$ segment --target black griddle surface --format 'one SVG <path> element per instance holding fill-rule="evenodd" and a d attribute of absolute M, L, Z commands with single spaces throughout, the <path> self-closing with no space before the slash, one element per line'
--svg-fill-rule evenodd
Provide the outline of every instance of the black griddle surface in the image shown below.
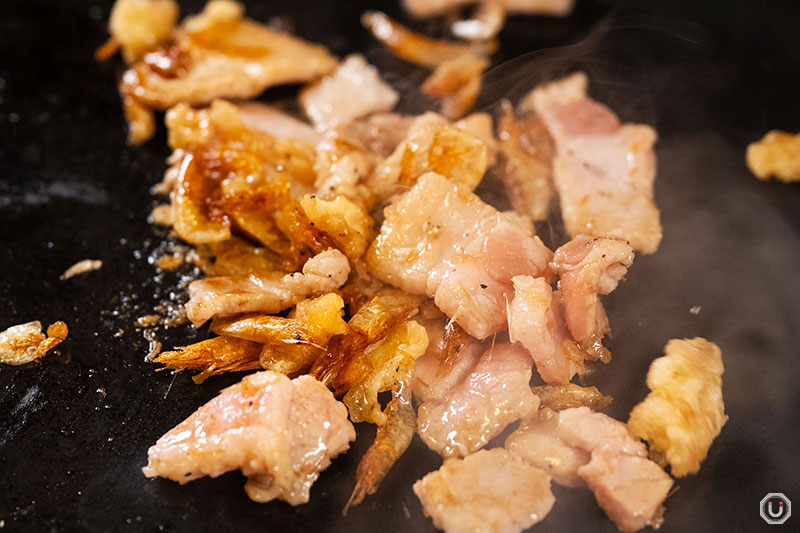
<path fill-rule="evenodd" d="M 5 0 L 0 7 L 0 329 L 29 320 L 66 321 L 71 332 L 59 351 L 36 364 L 0 368 L 0 527 L 7 531 L 289 531 L 433 531 L 410 487 L 413 482 L 441 463 L 417 438 L 374 495 L 343 518 L 340 512 L 349 495 L 358 461 L 375 432 L 363 426 L 351 450 L 324 472 L 312 491 L 310 504 L 295 508 L 282 503 L 256 504 L 246 498 L 240 473 L 179 485 L 142 476 L 147 449 L 158 437 L 240 376 L 221 376 L 196 387 L 188 375 L 157 371 L 143 360 L 148 344 L 132 322 L 172 295 L 179 274 L 160 274 L 148 260 L 157 255 L 165 234 L 147 223 L 148 212 L 158 202 L 148 189 L 161 179 L 167 154 L 163 129 L 154 140 L 139 148 L 128 147 L 115 84 L 122 67 L 118 60 L 97 65 L 91 53 L 103 41 L 110 2 Z M 534 83 L 574 68 L 585 68 L 592 77 L 591 91 L 629 120 L 653 123 L 660 134 L 656 200 L 662 212 L 665 237 L 657 255 L 637 257 L 627 279 L 607 301 L 613 332 L 611 365 L 598 370 L 594 383 L 616 400 L 607 412 L 622 419 L 646 394 L 645 373 L 670 338 L 703 336 L 721 345 L 726 369 L 723 388 L 729 420 L 698 475 L 677 481 L 678 491 L 668 499 L 663 531 L 752 531 L 767 527 L 758 515 L 759 500 L 768 492 L 781 492 L 800 503 L 799 403 L 800 186 L 757 182 L 744 167 L 744 147 L 773 127 L 800 132 L 800 11 L 792 1 L 643 2 L 613 9 L 609 3 L 579 0 L 577 12 L 565 20 L 513 17 L 503 31 L 502 44 L 479 105 L 493 110 L 501 97 L 517 97 Z M 261 21 L 284 13 L 294 18 L 300 36 L 327 44 L 338 55 L 362 50 L 400 87 L 414 86 L 424 75 L 377 49 L 358 22 L 358 14 L 374 2 L 248 2 L 248 15 Z M 589 492 L 553 486 L 557 503 L 537 531 L 615 531 Z M 167 348 L 207 338 L 207 333 L 184 326 L 158 333 Z M 102 270 L 64 281 L 57 278 L 67 267 L 84 258 L 103 259 Z M 403 108 L 419 110 L 428 104 L 411 90 L 404 95 Z M 480 190 L 495 201 L 498 193 L 490 179 Z M 183 13 L 200 10 L 201 2 L 182 3 Z M 270 91 L 265 98 L 290 96 L 291 90 Z M 398 4 L 379 6 L 402 18 Z M 560 234 L 556 225 L 542 232 L 556 240 Z"/>

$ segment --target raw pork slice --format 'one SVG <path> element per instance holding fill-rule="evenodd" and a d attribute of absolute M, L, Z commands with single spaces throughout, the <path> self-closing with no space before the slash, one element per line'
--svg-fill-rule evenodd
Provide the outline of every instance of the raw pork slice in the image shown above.
<path fill-rule="evenodd" d="M 415 483 L 413 490 L 422 503 L 425 514 L 431 516 L 436 526 L 448 533 L 475 532 L 498 533 L 514 533 L 522 531 L 543 519 L 552 507 L 555 500 L 550 488 L 550 477 L 543 471 L 528 464 L 502 448 L 487 451 L 482 450 L 463 459 L 447 459 L 440 469 L 427 475 Z"/>
<path fill-rule="evenodd" d="M 498 344 L 487 350 L 482 356 L 475 368 L 442 401 L 429 401 L 422 404 L 418 411 L 418 432 L 425 443 L 444 457 L 465 456 L 481 448 L 494 437 L 500 434 L 507 425 L 536 412 L 539 402 L 529 387 L 532 370 L 530 357 L 521 347 L 505 344 Z"/>
<path fill-rule="evenodd" d="M 647 451 L 643 443 L 631 433 L 626 425 L 603 414 L 594 412 L 586 406 L 564 410 L 559 413 L 558 436 L 568 445 L 579 448 L 591 453 L 591 461 L 576 471 L 594 493 L 599 504 L 621 531 L 636 531 L 647 526 L 658 528 L 663 520 L 663 504 L 674 481 L 659 466 L 647 458 Z"/>
<path fill-rule="evenodd" d="M 555 184 L 560 196 L 562 215 L 568 231 L 573 237 L 582 234 L 617 237 L 629 241 L 634 249 L 650 254 L 657 250 L 662 234 L 658 210 L 653 202 L 653 184 L 656 173 L 656 159 L 653 147 L 658 134 L 652 127 L 638 124 L 620 124 L 616 115 L 608 108 L 589 98 L 586 92 L 588 82 L 585 73 L 575 73 L 563 79 L 536 87 L 522 107 L 533 108 L 546 124 L 557 146 L 553 170 Z"/>
<path fill-rule="evenodd" d="M 294 506 L 308 502 L 310 487 L 334 457 L 347 450 L 355 435 L 354 428 L 347 418 L 347 410 L 321 383 L 306 375 L 293 380 L 269 370 L 246 376 L 240 383 L 229 387 L 163 436 L 148 451 L 148 465 L 142 469 L 147 477 L 164 477 L 182 484 L 204 476 L 214 477 L 239 468 L 249 479 L 245 489 L 253 500 L 263 502 L 278 498 Z"/>
<path fill-rule="evenodd" d="M 312 295 L 319 295 L 333 291 L 345 283 L 350 272 L 349 261 L 339 250 L 329 249 L 308 260 L 300 272 L 285 275 L 276 273 L 213 277 L 192 282 L 189 286 L 190 299 L 186 306 L 187 316 L 197 328 L 211 318 L 223 317 L 252 312 L 275 313 L 287 308 Z"/>
<path fill-rule="evenodd" d="M 428 173 L 420 177 L 412 189 L 385 210 L 385 218 L 380 234 L 367 253 L 366 260 L 371 272 L 379 279 L 413 293 L 424 294 L 433 298 L 437 306 L 473 337 L 482 339 L 503 329 L 506 323 L 506 308 L 512 292 L 511 278 L 516 275 L 540 276 L 546 272 L 551 253 L 538 237 L 531 235 L 530 230 L 515 222 L 481 200 L 464 187 L 435 173 Z"/>
<path fill-rule="evenodd" d="M 578 469 L 587 464 L 590 459 L 590 453 L 583 449 L 569 445 L 558 436 L 559 413 L 549 409 L 541 409 L 536 415 L 522 421 L 519 428 L 508 437 L 505 442 L 505 448 L 522 458 L 526 462 L 546 472 L 559 484 L 571 487 L 586 486 L 583 480 L 578 473 Z"/>

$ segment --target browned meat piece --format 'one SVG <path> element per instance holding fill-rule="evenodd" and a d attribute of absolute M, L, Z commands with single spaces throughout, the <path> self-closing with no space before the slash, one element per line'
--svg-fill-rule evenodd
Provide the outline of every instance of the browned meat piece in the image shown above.
<path fill-rule="evenodd" d="M 273 106 L 259 102 L 252 101 L 236 103 L 239 117 L 245 126 L 251 129 L 261 131 L 276 137 L 298 139 L 314 146 L 321 141 L 323 136 L 314 129 L 311 125 L 288 114 Z"/>
<path fill-rule="evenodd" d="M 508 308 L 509 339 L 513 342 L 519 342 L 529 352 L 536 364 L 536 368 L 542 379 L 549 383 L 566 383 L 577 373 L 583 373 L 583 355 L 571 337 L 564 323 L 563 303 L 560 291 L 553 292 L 548 282 L 543 278 L 536 278 L 529 276 L 515 276 L 513 280 L 514 288 L 513 298 Z"/>
<path fill-rule="evenodd" d="M 627 272 L 633 261 L 634 255 L 630 245 L 621 240 L 598 237 L 579 236 L 556 250 L 553 259 L 560 279 L 559 284 L 564 303 L 564 313 L 567 326 L 574 339 L 579 343 L 584 343 L 592 339 L 602 339 L 603 335 L 608 332 L 608 321 L 598 295 L 606 295 L 612 292 Z"/>
<path fill-rule="evenodd" d="M 377 163 L 374 170 L 368 177 L 365 183 L 372 193 L 382 200 L 407 191 L 424 173 L 435 172 L 464 185 L 471 190 L 477 186 L 483 177 L 489 161 L 489 147 L 485 141 L 463 128 L 451 124 L 440 115 L 432 112 L 428 112 L 416 118 L 411 125 L 403 142 L 397 146 L 392 154 L 384 160 Z"/>
<path fill-rule="evenodd" d="M 205 104 L 217 98 L 251 98 L 270 86 L 308 81 L 332 70 L 336 65 L 336 59 L 321 46 L 312 44 L 243 18 L 243 8 L 240 4 L 225 0 L 211 0 L 200 15 L 187 18 L 176 32 L 175 46 L 178 51 L 174 63 L 180 63 L 180 68 L 153 68 L 152 63 L 139 62 L 123 74 L 119 92 L 134 106 L 140 109 L 165 109 L 178 103 Z M 136 143 L 148 140 L 142 136 L 130 139 Z"/>

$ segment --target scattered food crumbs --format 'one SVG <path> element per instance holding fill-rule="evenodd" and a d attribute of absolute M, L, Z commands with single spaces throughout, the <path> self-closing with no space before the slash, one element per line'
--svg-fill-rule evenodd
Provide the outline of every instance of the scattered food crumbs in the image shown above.
<path fill-rule="evenodd" d="M 159 257 L 156 263 L 157 268 L 164 270 L 173 270 L 180 266 L 184 261 L 184 257 L 178 254 L 173 254 L 171 255 L 166 255 Z"/>
<path fill-rule="evenodd" d="M 61 274 L 59 278 L 61 280 L 66 280 L 75 276 L 87 273 L 101 268 L 103 264 L 101 260 L 91 259 L 85 259 L 74 264 Z"/>
<path fill-rule="evenodd" d="M 95 391 L 101 395 L 101 396 L 106 397 L 107 394 L 105 388 L 99 388 Z"/>
<path fill-rule="evenodd" d="M 694 315 L 695 315 L 699 314 L 701 310 L 701 306 L 697 306 L 697 305 L 690 308 L 690 313 Z"/>
<path fill-rule="evenodd" d="M 152 314 L 146 315 L 138 318 L 135 323 L 137 327 L 145 328 L 154 326 L 159 324 L 161 318 L 159 315 Z"/>
<path fill-rule="evenodd" d="M 144 337 L 149 343 L 148 352 L 145 358 L 146 361 L 150 362 L 161 352 L 162 346 L 161 342 L 157 340 L 154 330 L 149 329 L 144 330 Z"/>

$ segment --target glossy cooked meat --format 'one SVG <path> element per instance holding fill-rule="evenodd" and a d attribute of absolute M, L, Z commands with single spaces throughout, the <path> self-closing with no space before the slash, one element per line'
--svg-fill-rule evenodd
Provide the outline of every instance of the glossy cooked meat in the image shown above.
<path fill-rule="evenodd" d="M 346 411 L 343 407 L 323 385 L 310 376 L 301 376 L 292 380 L 293 388 L 287 424 L 289 456 L 282 466 L 289 467 L 288 476 L 275 470 L 250 476 L 245 486 L 245 490 L 251 499 L 258 502 L 266 502 L 276 498 L 293 505 L 308 503 L 310 488 L 320 475 L 330 464 L 332 459 L 348 450 L 350 442 L 355 439 L 355 432 L 351 423 L 347 420 Z"/>
<path fill-rule="evenodd" d="M 674 482 L 659 466 L 647 458 L 647 450 L 643 443 L 631 433 L 625 424 L 600 413 L 592 412 L 587 406 L 561 411 L 559 415 L 558 435 L 567 444 L 584 450 L 592 454 L 589 462 L 576 471 L 593 492 L 599 504 L 621 531 L 636 531 L 647 526 L 657 528 L 663 520 L 663 509 L 662 504 Z"/>
<path fill-rule="evenodd" d="M 538 373 L 546 383 L 567 383 L 575 374 L 583 371 L 582 357 L 575 357 L 580 354 L 575 350 L 565 349 L 565 345 L 575 346 L 564 322 L 562 296 L 559 291 L 553 292 L 551 287 L 544 278 L 534 278 L 530 276 L 516 276 L 512 279 L 514 287 L 514 294 L 508 309 L 509 338 L 513 342 L 519 342 L 529 353 L 535 362 Z"/>
<path fill-rule="evenodd" d="M 416 117 L 394 113 L 374 113 L 366 117 L 354 120 L 336 128 L 336 135 L 349 142 L 357 145 L 367 152 L 382 158 L 387 158 L 407 135 L 408 131 Z"/>
<path fill-rule="evenodd" d="M 223 317 L 252 312 L 275 313 L 292 306 L 310 296 L 331 292 L 345 283 L 351 269 L 346 256 L 337 250 L 328 250 L 309 259 L 303 267 L 302 271 L 284 275 L 280 273 L 213 277 L 192 282 L 189 286 L 190 300 L 186 305 L 187 317 L 197 328 L 210 318 Z"/>
<path fill-rule="evenodd" d="M 385 219 L 378 237 L 367 252 L 366 261 L 371 272 L 379 279 L 413 293 L 426 294 L 434 299 L 437 306 L 473 337 L 482 339 L 505 328 L 507 303 L 511 295 L 511 278 L 516 275 L 541 275 L 547 268 L 550 252 L 537 237 L 531 235 L 528 230 L 514 223 L 463 187 L 437 174 L 429 173 L 421 177 L 411 190 L 384 211 Z"/>
<path fill-rule="evenodd" d="M 422 504 L 425 514 L 431 516 L 436 527 L 448 533 L 484 532 L 489 533 L 514 533 L 522 531 L 543 519 L 552 507 L 555 500 L 550 488 L 550 478 L 545 472 L 526 463 L 513 454 L 501 448 L 490 450 L 482 450 L 463 459 L 447 459 L 439 470 L 430 473 L 414 484 L 413 489 Z"/>
<path fill-rule="evenodd" d="M 381 199 L 389 199 L 408 190 L 425 173 L 434 172 L 464 185 L 472 191 L 480 182 L 488 165 L 489 149 L 485 141 L 465 129 L 453 125 L 440 115 L 431 111 L 419 116 L 411 123 L 405 139 L 398 145 L 390 156 L 377 163 L 374 170 L 365 182 L 371 192 Z"/>
<path fill-rule="evenodd" d="M 429 343 L 426 352 L 416 362 L 413 383 L 413 396 L 420 403 L 431 401 L 437 402 L 445 400 L 450 391 L 460 383 L 474 368 L 486 348 L 485 344 L 473 339 L 464 346 L 459 347 L 455 359 L 451 365 L 447 366 L 445 360 L 445 330 L 447 322 L 444 318 L 440 319 L 422 322 L 428 333 Z"/>
<path fill-rule="evenodd" d="M 657 135 L 653 127 L 636 124 L 620 124 L 616 115 L 608 108 L 590 99 L 586 93 L 588 80 L 584 73 L 576 73 L 560 80 L 538 86 L 524 102 L 523 107 L 534 110 L 543 120 L 555 142 L 556 154 L 553 164 L 554 182 L 559 193 L 562 215 L 568 231 L 573 237 L 581 234 L 614 237 L 629 241 L 633 248 L 649 254 L 655 252 L 661 240 L 661 228 L 658 210 L 653 202 L 653 184 L 656 172 L 656 160 L 653 148 Z"/>
<path fill-rule="evenodd" d="M 556 250 L 553 259 L 559 278 L 559 286 L 564 304 L 564 315 L 569 331 L 578 343 L 584 343 L 592 337 L 601 337 L 608 331 L 608 321 L 598 295 L 606 295 L 614 290 L 633 262 L 634 255 L 630 245 L 622 240 L 598 237 L 590 237 L 581 235 L 575 238 Z"/>
<path fill-rule="evenodd" d="M 514 111 L 509 102 L 504 102 L 502 115 L 497 125 L 500 156 L 500 162 L 494 169 L 504 183 L 507 195 L 516 212 L 529 217 L 534 221 L 542 221 L 548 218 L 550 202 L 554 192 L 553 187 L 552 166 L 554 153 L 552 139 L 541 119 L 533 113 L 519 118 L 515 117 Z"/>
<path fill-rule="evenodd" d="M 310 125 L 282 111 L 274 106 L 255 101 L 236 103 L 239 117 L 246 127 L 267 133 L 275 137 L 295 139 L 301 140 L 311 145 L 315 145 L 321 141 L 323 136 Z"/>
<path fill-rule="evenodd" d="M 582 448 L 571 446 L 559 437 L 558 431 L 559 421 L 559 413 L 543 407 L 535 415 L 523 420 L 518 429 L 511 434 L 505 441 L 505 448 L 518 456 L 528 463 L 544 471 L 554 479 L 559 484 L 570 487 L 578 487 L 585 486 L 585 482 L 578 474 L 578 469 L 588 463 L 590 459 L 590 453 Z"/>
<path fill-rule="evenodd" d="M 149 477 L 165 477 L 182 484 L 204 476 L 216 477 L 228 471 L 240 469 L 249 479 L 245 489 L 252 500 L 263 502 L 278 498 L 294 506 L 308 501 L 310 488 L 320 472 L 330 464 L 330 459 L 345 451 L 356 435 L 347 418 L 346 410 L 321 383 L 305 375 L 291 381 L 281 374 L 265 371 L 247 376 L 239 383 L 229 387 L 163 436 L 148 452 L 148 464 L 142 471 Z"/>
<path fill-rule="evenodd" d="M 539 402 L 529 387 L 531 375 L 531 358 L 522 348 L 507 344 L 497 344 L 485 351 L 473 370 L 442 400 L 433 400 L 423 403 L 418 410 L 418 434 L 427 445 L 444 457 L 465 456 L 478 450 L 494 437 L 501 433 L 507 425 L 536 412 Z"/>
<path fill-rule="evenodd" d="M 326 49 L 243 18 L 242 5 L 226 0 L 214 0 L 208 3 L 201 14 L 187 18 L 178 30 L 173 52 L 164 49 L 161 60 L 150 62 L 139 62 L 123 74 L 119 92 L 127 99 L 128 107 L 143 109 L 165 109 L 178 103 L 205 104 L 216 98 L 249 98 L 257 95 L 270 86 L 308 81 L 328 72 L 335 68 L 337 61 Z M 134 142 L 141 142 L 147 138 L 137 138 Z"/>

